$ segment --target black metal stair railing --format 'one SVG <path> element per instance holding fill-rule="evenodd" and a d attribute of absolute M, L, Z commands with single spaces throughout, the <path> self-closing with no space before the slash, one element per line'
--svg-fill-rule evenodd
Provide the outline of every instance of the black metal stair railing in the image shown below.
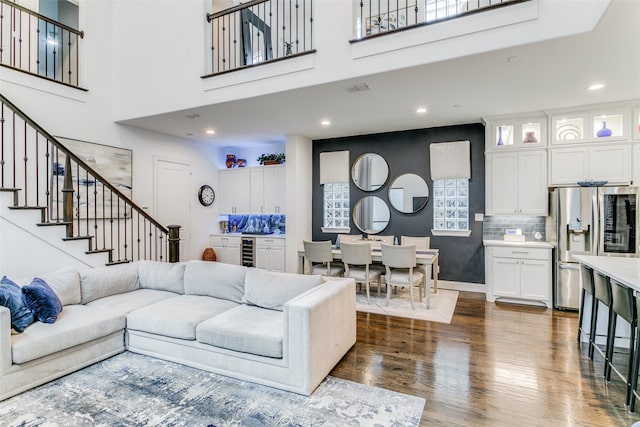
<path fill-rule="evenodd" d="M 169 230 L 160 224 L 127 196 L 69 150 L 58 140 L 36 123 L 0 93 L 0 191 L 14 191 L 14 209 L 41 209 L 41 226 L 66 226 L 66 240 L 87 239 L 89 252 L 109 252 L 109 264 L 142 260 L 176 261 L 176 254 L 169 254 Z"/>
<path fill-rule="evenodd" d="M 58 82 L 70 86 L 79 88 L 79 42 L 84 36 L 84 32 L 70 27 L 8 0 L 0 0 L 0 65 Z"/>
<path fill-rule="evenodd" d="M 214 75 L 315 52 L 313 45 L 313 0 L 254 0 L 223 11 L 207 15 L 207 20 L 211 26 L 211 72 L 203 77 Z"/>
<path fill-rule="evenodd" d="M 493 9 L 531 0 L 355 0 L 358 4 L 356 20 L 356 38 L 350 42 L 355 42 L 390 33 L 423 26 Z"/>

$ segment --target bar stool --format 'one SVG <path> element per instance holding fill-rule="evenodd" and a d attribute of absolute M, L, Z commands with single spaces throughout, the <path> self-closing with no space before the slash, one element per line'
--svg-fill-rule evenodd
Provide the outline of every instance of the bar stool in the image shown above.
<path fill-rule="evenodd" d="M 595 270 L 593 275 L 594 285 L 594 294 L 596 301 L 594 305 L 591 320 L 589 340 L 589 358 L 593 360 L 594 350 L 597 350 L 605 360 L 605 369 L 606 371 L 607 355 L 606 349 L 609 347 L 606 345 L 604 353 L 596 344 L 596 333 L 598 312 L 601 303 L 610 308 L 611 306 L 611 291 L 610 278 Z M 611 310 L 609 310 L 610 315 L 607 324 L 607 340 L 611 317 Z"/>
<path fill-rule="evenodd" d="M 638 376 L 640 372 L 640 337 L 637 336 L 636 339 L 635 355 L 633 363 L 633 368 L 631 372 L 631 380 L 630 391 L 631 395 L 629 401 L 629 411 L 634 413 L 635 409 L 635 403 L 637 398 L 640 398 L 637 388 L 638 384 Z M 636 314 L 640 313 L 640 293 L 636 293 L 635 298 Z M 636 332 L 640 332 L 640 329 L 636 327 Z"/>
<path fill-rule="evenodd" d="M 584 314 L 585 298 L 588 293 L 591 297 L 590 307 L 591 315 L 593 315 L 596 302 L 594 295 L 593 268 L 581 264 L 582 287 L 579 313 L 577 342 L 581 344 L 581 337 L 583 330 L 583 326 L 582 328 Z M 591 344 L 589 340 L 589 351 L 591 347 Z M 590 326 L 588 332 L 590 335 Z"/>
<path fill-rule="evenodd" d="M 635 342 L 637 327 L 637 312 L 632 289 L 619 283 L 614 280 L 610 280 L 612 302 L 610 309 L 610 317 L 607 342 L 607 352 L 605 368 L 605 377 L 607 381 L 611 381 L 611 375 L 612 369 L 622 379 L 626 382 L 626 393 L 625 404 L 630 404 L 631 396 L 631 384 L 633 369 Z M 614 365 L 614 361 L 613 357 L 616 337 L 617 318 L 620 317 L 628 322 L 631 327 L 628 359 L 627 374 L 622 374 Z"/>

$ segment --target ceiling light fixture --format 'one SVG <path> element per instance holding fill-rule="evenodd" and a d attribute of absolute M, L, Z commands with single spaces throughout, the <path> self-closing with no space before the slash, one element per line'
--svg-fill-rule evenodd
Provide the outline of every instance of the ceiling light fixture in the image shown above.
<path fill-rule="evenodd" d="M 416 113 L 419 114 L 423 114 L 427 112 L 427 109 L 424 107 L 420 107 L 416 109 Z"/>
<path fill-rule="evenodd" d="M 601 83 L 595 83 L 597 84 L 593 84 L 587 88 L 589 89 L 587 90 L 593 91 L 601 89 L 605 87 L 605 85 Z"/>
<path fill-rule="evenodd" d="M 205 131 L 207 132 L 206 133 L 210 135 L 211 135 L 215 134 L 215 130 L 209 129 Z"/>
<path fill-rule="evenodd" d="M 331 121 L 326 119 L 321 121 L 321 125 L 326 127 L 327 126 L 331 125 Z"/>

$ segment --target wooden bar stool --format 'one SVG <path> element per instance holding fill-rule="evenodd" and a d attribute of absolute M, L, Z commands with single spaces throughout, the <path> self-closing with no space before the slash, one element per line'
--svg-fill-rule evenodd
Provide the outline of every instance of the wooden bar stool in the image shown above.
<path fill-rule="evenodd" d="M 607 345 L 604 352 L 596 345 L 596 335 L 598 311 L 601 303 L 610 309 L 611 307 L 611 290 L 610 279 L 606 276 L 595 270 L 593 275 L 594 285 L 594 294 L 596 301 L 594 305 L 591 320 L 589 340 L 589 358 L 593 360 L 594 350 L 597 350 L 605 360 L 605 369 L 607 361 Z M 610 315 L 607 324 L 607 340 L 611 317 L 611 310 L 609 310 Z"/>
<path fill-rule="evenodd" d="M 631 384 L 633 369 L 635 341 L 637 330 L 637 313 L 632 289 L 619 283 L 614 280 L 610 280 L 612 302 L 610 309 L 610 317 L 607 342 L 607 351 L 605 369 L 605 377 L 607 381 L 611 381 L 611 372 L 614 371 L 620 378 L 626 382 L 626 393 L 625 404 L 630 404 L 631 398 Z M 631 327 L 628 359 L 627 372 L 628 373 L 624 374 L 614 366 L 614 351 L 616 336 L 616 329 L 618 316 L 627 321 Z"/>
<path fill-rule="evenodd" d="M 587 294 L 591 296 L 590 307 L 591 316 L 594 312 L 594 307 L 596 303 L 596 299 L 594 295 L 593 268 L 581 264 L 582 287 L 579 314 L 578 327 L 577 342 L 581 344 L 581 338 L 583 330 L 582 326 L 583 322 L 585 302 L 585 298 Z M 591 333 L 590 326 L 588 331 L 585 331 L 589 334 Z M 590 351 L 591 344 L 589 340 L 589 349 Z"/>

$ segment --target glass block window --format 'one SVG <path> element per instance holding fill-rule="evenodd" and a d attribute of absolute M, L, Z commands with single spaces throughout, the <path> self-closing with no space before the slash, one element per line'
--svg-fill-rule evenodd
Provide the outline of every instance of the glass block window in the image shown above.
<path fill-rule="evenodd" d="M 469 230 L 469 207 L 468 196 L 469 192 L 468 179 L 446 179 L 442 180 L 433 180 L 434 220 L 433 228 L 436 230 Z"/>
<path fill-rule="evenodd" d="M 349 205 L 349 183 L 328 183 L 324 185 L 324 198 L 323 203 L 324 215 L 323 226 L 329 228 L 347 228 L 350 226 Z"/>

